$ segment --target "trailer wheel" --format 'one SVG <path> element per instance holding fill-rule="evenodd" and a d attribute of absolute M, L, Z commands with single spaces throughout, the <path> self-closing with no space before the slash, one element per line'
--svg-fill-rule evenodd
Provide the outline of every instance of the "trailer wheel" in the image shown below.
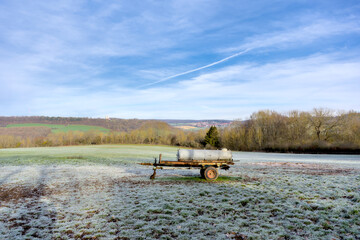
<path fill-rule="evenodd" d="M 206 180 L 208 180 L 212 181 L 217 179 L 219 174 L 218 175 L 218 170 L 216 168 L 212 167 L 207 167 L 204 172 L 204 176 Z"/>
<path fill-rule="evenodd" d="M 205 169 L 200 169 L 200 172 L 201 178 L 205 179 L 205 173 L 204 175 Z"/>

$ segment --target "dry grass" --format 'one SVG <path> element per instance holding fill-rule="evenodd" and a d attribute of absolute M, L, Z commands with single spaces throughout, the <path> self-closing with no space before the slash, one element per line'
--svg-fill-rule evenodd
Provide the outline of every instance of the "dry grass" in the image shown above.
<path fill-rule="evenodd" d="M 186 130 L 192 129 L 196 129 L 198 127 L 190 126 L 175 126 L 173 127 L 178 128 Z"/>

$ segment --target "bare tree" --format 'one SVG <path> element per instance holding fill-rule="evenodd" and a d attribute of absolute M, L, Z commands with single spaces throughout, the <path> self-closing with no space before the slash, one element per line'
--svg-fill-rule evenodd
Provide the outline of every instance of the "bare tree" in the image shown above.
<path fill-rule="evenodd" d="M 344 123 L 345 115 L 343 114 L 338 114 L 334 111 L 329 109 L 323 108 L 314 108 L 312 112 L 310 114 L 308 118 L 310 126 L 313 128 L 316 136 L 317 140 L 322 141 L 328 141 L 334 136 L 338 134 L 339 134 L 339 129 L 342 125 Z"/>

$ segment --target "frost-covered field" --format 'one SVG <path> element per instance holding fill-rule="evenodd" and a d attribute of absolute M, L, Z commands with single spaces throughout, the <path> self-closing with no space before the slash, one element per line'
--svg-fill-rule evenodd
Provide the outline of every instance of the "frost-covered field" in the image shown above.
<path fill-rule="evenodd" d="M 148 180 L 152 172 L 150 167 L 136 165 L 135 162 L 150 161 L 160 153 L 167 159 L 175 160 L 176 148 L 159 146 L 108 145 L 96 146 L 14 149 L 0 149 L 0 238 L 7 239 L 175 239 L 360 239 L 360 156 L 328 155 L 307 155 L 248 153 L 234 152 L 235 166 L 228 171 L 221 171 L 221 177 L 215 182 L 210 183 L 200 180 L 198 170 L 158 170 L 157 180 Z"/>

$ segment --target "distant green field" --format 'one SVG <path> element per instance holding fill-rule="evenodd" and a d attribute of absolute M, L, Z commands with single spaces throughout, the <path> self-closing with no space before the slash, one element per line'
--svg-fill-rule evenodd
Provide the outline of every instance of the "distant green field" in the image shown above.
<path fill-rule="evenodd" d="M 76 131 L 80 131 L 84 132 L 92 130 L 99 131 L 106 133 L 107 133 L 111 130 L 102 127 L 85 125 L 66 125 L 68 126 L 63 125 L 51 124 L 31 123 L 27 123 L 23 124 L 9 124 L 8 123 L 7 128 L 16 127 L 29 127 L 40 126 L 47 127 L 51 128 L 53 133 L 61 132 Z"/>

